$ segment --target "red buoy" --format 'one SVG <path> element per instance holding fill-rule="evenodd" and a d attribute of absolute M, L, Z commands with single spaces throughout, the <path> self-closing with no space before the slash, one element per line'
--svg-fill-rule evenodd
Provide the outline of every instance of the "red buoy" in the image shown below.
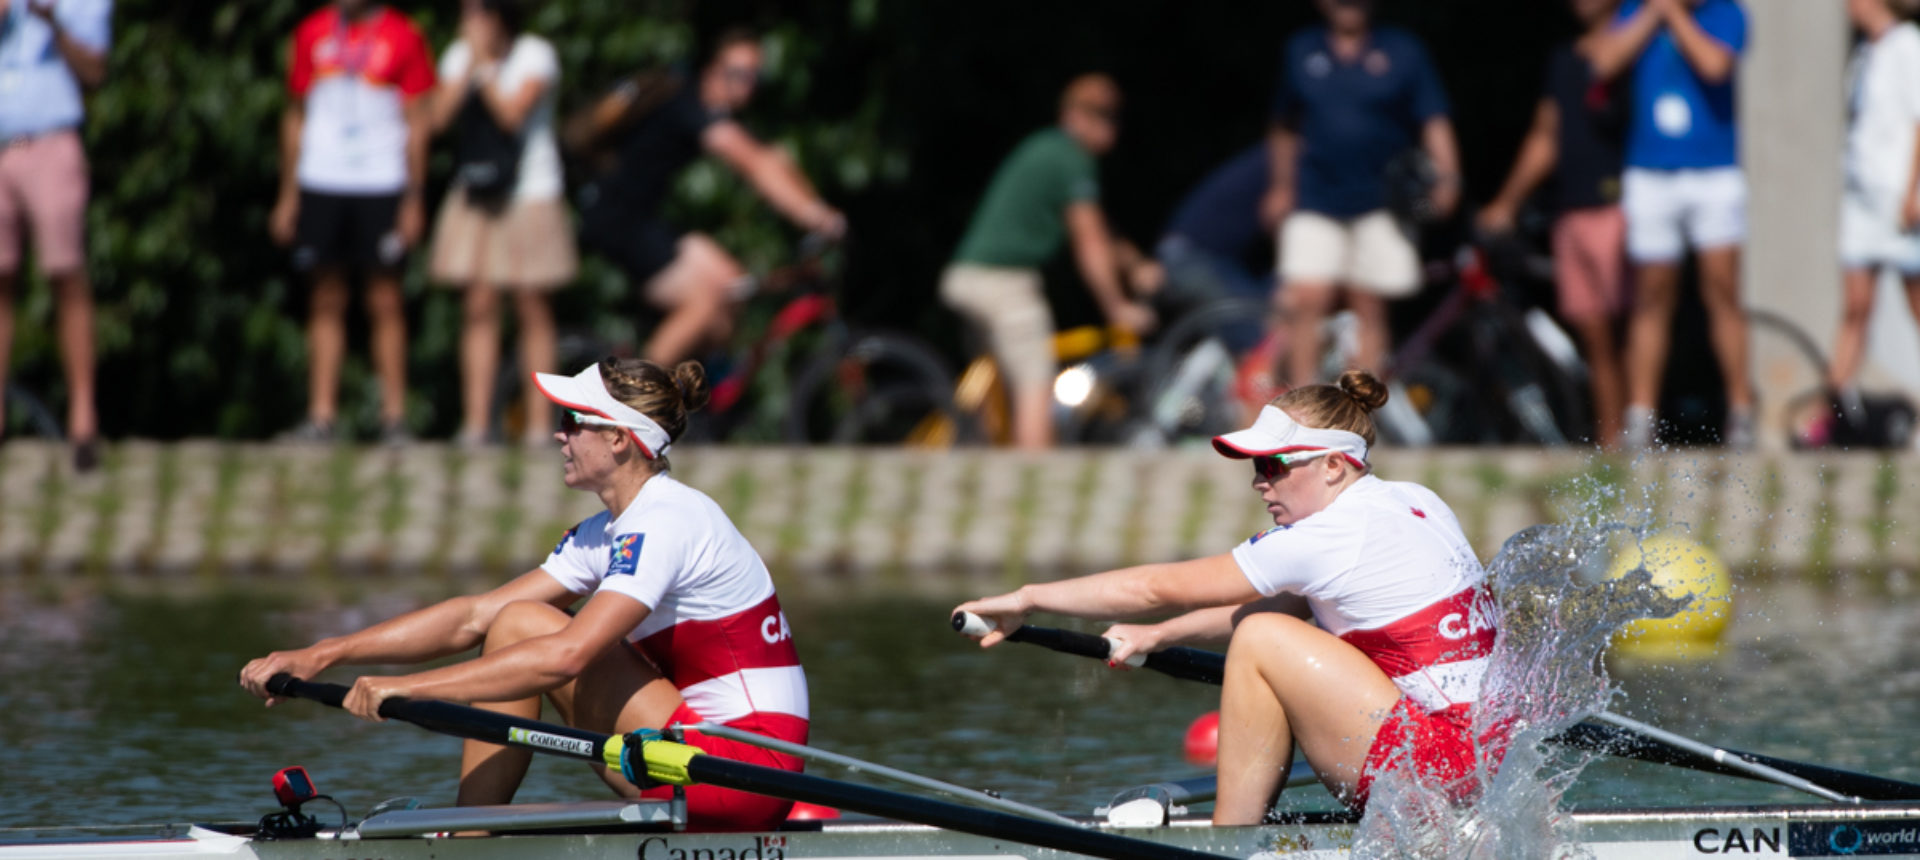
<path fill-rule="evenodd" d="M 830 807 L 803 802 L 795 802 L 787 817 L 789 821 L 837 819 L 841 816 L 839 810 Z"/>
<path fill-rule="evenodd" d="M 1218 736 L 1220 715 L 1218 711 L 1212 711 L 1202 715 L 1194 720 L 1186 732 L 1184 743 L 1184 753 L 1187 761 L 1196 766 L 1212 767 L 1216 763 L 1218 748 Z"/>

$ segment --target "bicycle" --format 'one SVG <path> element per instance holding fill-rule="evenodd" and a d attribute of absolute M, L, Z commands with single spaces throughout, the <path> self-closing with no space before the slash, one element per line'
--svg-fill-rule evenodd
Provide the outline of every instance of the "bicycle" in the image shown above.
<path fill-rule="evenodd" d="M 1592 441 L 1593 429 L 1586 366 L 1575 343 L 1546 310 L 1523 295 L 1519 283 L 1538 285 L 1552 281 L 1552 260 L 1513 240 L 1483 239 L 1463 244 L 1451 258 L 1429 265 L 1429 281 L 1448 280 L 1455 284 L 1438 306 L 1392 353 L 1383 380 L 1403 387 L 1410 413 L 1388 414 L 1381 427 L 1392 441 L 1412 445 L 1436 443 L 1531 443 L 1556 446 Z"/>
<path fill-rule="evenodd" d="M 795 260 L 757 277 L 730 344 L 706 361 L 712 393 L 706 409 L 690 417 L 689 438 L 744 442 L 946 445 L 938 433 L 958 423 L 951 399 L 952 378 L 936 351 L 912 335 L 853 326 L 841 316 L 835 294 L 840 287 L 839 262 L 846 249 L 811 234 L 800 242 Z M 632 355 L 632 343 L 614 343 L 576 329 L 560 337 L 561 364 L 570 366 L 612 355 Z M 501 390 L 519 384 L 519 370 L 503 367 Z M 509 391 L 496 391 L 496 404 L 518 403 Z"/>

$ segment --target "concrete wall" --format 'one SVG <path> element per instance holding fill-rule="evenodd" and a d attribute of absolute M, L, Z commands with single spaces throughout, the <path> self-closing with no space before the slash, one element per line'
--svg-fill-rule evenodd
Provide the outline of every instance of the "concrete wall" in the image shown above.
<path fill-rule="evenodd" d="M 338 574 L 409 578 L 451 575 L 505 576 L 537 566 L 563 530 L 599 509 L 596 499 L 561 485 L 556 452 L 497 450 L 474 453 L 428 443 L 401 449 L 213 444 L 125 444 L 109 450 L 103 470 L 84 477 L 72 475 L 61 447 L 17 440 L 0 447 L 0 579 L 52 585 L 86 575 L 294 577 Z M 1269 524 L 1249 490 L 1249 468 L 1206 451 L 1070 450 L 1037 457 L 1013 452 L 750 448 L 707 448 L 674 455 L 676 476 L 713 496 L 782 575 L 936 581 L 954 575 L 1010 581 L 1223 552 Z M 1531 449 L 1382 450 L 1376 466 L 1384 477 L 1425 482 L 1449 501 L 1484 558 L 1520 529 L 1546 521 L 1672 521 L 1718 548 L 1729 564 L 1820 571 L 1834 568 L 1913 569 L 1920 564 L 1920 543 L 1909 538 L 1920 525 L 1920 458 L 1838 453 L 1780 458 L 1685 452 L 1625 462 Z"/>

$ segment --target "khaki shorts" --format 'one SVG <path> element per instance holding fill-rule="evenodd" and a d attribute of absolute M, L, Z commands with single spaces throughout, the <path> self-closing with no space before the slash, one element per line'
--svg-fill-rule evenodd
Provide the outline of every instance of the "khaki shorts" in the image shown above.
<path fill-rule="evenodd" d="M 1280 274 L 1284 283 L 1318 283 L 1352 288 L 1393 299 L 1413 294 L 1421 284 L 1418 250 L 1393 217 L 1383 209 L 1345 220 L 1310 212 L 1294 212 L 1287 217 L 1280 230 Z"/>
<path fill-rule="evenodd" d="M 1052 338 L 1054 332 L 1052 316 L 1044 294 L 1042 278 L 1038 270 L 955 263 L 944 271 L 939 288 L 943 301 L 988 335 L 991 350 L 1011 388 L 1027 390 L 1050 385 L 1055 372 Z"/>
<path fill-rule="evenodd" d="M 577 257 L 571 225 L 563 202 L 558 198 L 535 200 L 514 199 L 498 212 L 468 203 L 464 189 L 456 185 L 449 191 L 437 219 L 429 261 L 431 279 L 446 286 L 465 287 L 477 282 L 498 289 L 552 290 L 569 284 L 577 273 Z"/>

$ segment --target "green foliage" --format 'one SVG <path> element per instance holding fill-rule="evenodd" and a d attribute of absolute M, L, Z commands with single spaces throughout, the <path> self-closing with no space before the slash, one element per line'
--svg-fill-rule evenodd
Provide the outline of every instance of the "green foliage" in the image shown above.
<path fill-rule="evenodd" d="M 313 0 L 227 0 L 189 4 L 126 0 L 116 4 L 109 82 L 90 99 L 86 141 L 94 180 L 88 217 L 90 272 L 98 305 L 99 396 L 105 428 L 111 435 L 261 437 L 297 422 L 305 407 L 305 289 L 265 230 L 279 174 L 278 141 L 288 40 L 299 20 L 321 5 Z M 867 0 L 807 11 L 768 30 L 768 81 L 746 121 L 789 149 L 830 198 L 904 176 L 907 155 L 881 123 L 885 54 L 858 47 L 876 38 L 886 10 Z M 726 9 L 732 20 L 706 22 L 693 3 L 546 2 L 529 18 L 529 29 L 552 40 L 562 61 L 562 114 L 640 66 L 695 63 L 697 46 L 723 25 L 766 17 L 753 7 Z M 459 410 L 455 351 L 461 312 L 457 293 L 428 286 L 418 253 L 406 279 L 410 336 L 410 419 L 430 436 L 451 433 Z M 712 232 L 756 270 L 778 261 L 790 247 L 791 233 L 737 178 L 715 165 L 703 164 L 685 174 L 670 219 Z M 618 343 L 636 341 L 632 288 L 608 265 L 589 258 L 577 283 L 555 299 L 561 326 Z M 15 381 L 52 403 L 62 400 L 52 303 L 44 283 L 32 281 L 21 301 L 14 357 Z M 375 426 L 375 401 L 361 314 L 355 304 L 342 392 L 343 419 L 364 434 Z M 410 9 L 437 51 L 452 41 L 458 7 L 442 3 Z M 428 212 L 435 210 L 449 165 L 444 146 L 435 145 Z M 819 91 L 852 78 L 877 82 L 852 99 Z M 816 71 L 824 56 L 867 56 L 860 67 Z"/>

